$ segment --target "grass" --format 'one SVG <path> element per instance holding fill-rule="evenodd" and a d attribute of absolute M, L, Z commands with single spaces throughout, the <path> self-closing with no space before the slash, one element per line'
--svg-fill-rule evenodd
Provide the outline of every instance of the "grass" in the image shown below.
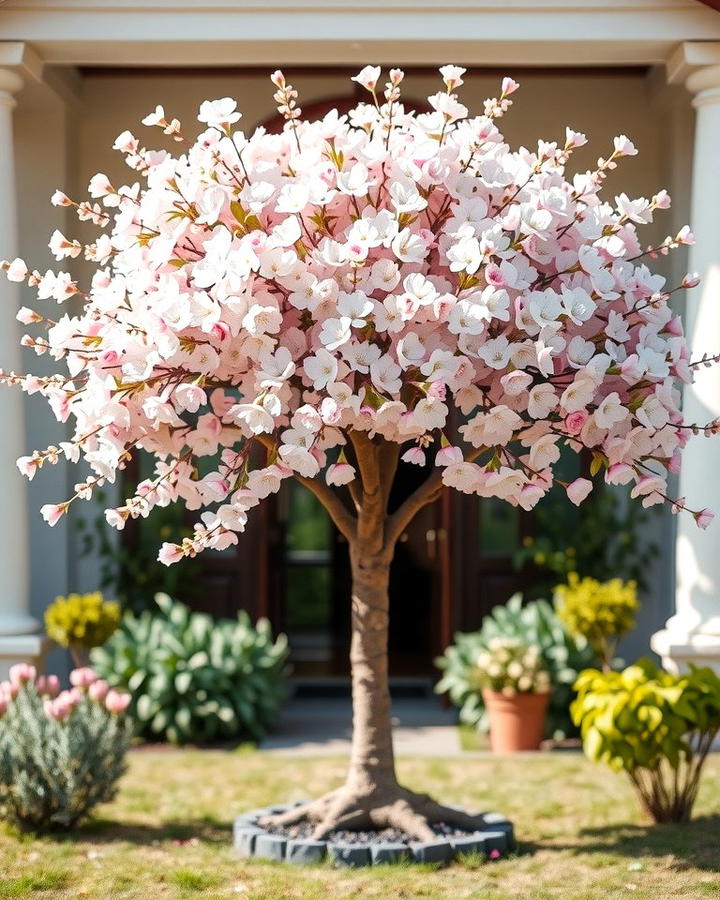
<path fill-rule="evenodd" d="M 147 749 L 133 752 L 119 795 L 73 835 L 35 838 L 0 831 L 0 898 L 123 900 L 155 898 L 240 898 L 244 900 L 319 900 L 362 897 L 389 900 L 413 898 L 481 898 L 485 900 L 570 898 L 574 900 L 704 898 L 720 896 L 720 757 L 710 758 L 693 823 L 683 826 L 650 826 L 640 818 L 632 793 L 623 779 L 573 753 L 541 754 L 533 758 L 403 759 L 398 766 L 402 778 L 411 788 L 429 790 L 447 801 L 507 813 L 515 822 L 520 845 L 517 857 L 490 864 L 471 858 L 443 870 L 399 865 L 372 870 L 333 870 L 329 866 L 291 869 L 283 865 L 238 859 L 231 849 L 232 816 L 238 811 L 320 793 L 343 779 L 344 759 L 287 759 L 246 751 Z"/>

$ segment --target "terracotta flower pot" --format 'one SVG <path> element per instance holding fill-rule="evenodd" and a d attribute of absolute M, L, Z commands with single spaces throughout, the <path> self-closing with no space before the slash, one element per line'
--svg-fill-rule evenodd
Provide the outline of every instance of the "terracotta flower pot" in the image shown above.
<path fill-rule="evenodd" d="M 512 696 L 506 696 L 501 693 L 485 689 L 482 694 L 489 715 L 490 725 L 490 744 L 494 753 L 510 753 L 527 750 L 538 750 L 543 737 L 545 719 L 550 696 L 550 693 L 519 693 Z"/>

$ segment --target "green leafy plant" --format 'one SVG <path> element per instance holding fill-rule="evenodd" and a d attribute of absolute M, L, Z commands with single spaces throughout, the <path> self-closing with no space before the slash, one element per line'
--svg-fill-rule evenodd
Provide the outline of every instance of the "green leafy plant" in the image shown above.
<path fill-rule="evenodd" d="M 435 689 L 440 693 L 447 692 L 451 700 L 460 710 L 461 721 L 484 731 L 488 731 L 487 715 L 481 694 L 473 674 L 479 654 L 489 649 L 491 641 L 500 638 L 512 638 L 538 647 L 543 661 L 550 675 L 552 690 L 547 721 L 547 733 L 557 739 L 576 733 L 569 712 L 570 703 L 574 696 L 573 685 L 579 672 L 594 662 L 594 653 L 583 639 L 573 639 L 567 632 L 555 613 L 551 604 L 544 600 L 537 600 L 523 605 L 521 594 L 516 594 L 504 605 L 496 606 L 484 620 L 481 628 L 478 632 L 456 634 L 455 641 L 436 662 L 444 674 Z"/>
<path fill-rule="evenodd" d="M 70 680 L 78 686 L 60 693 L 57 679 L 52 676 L 37 678 L 33 666 L 18 665 L 11 669 L 11 681 L 0 686 L 0 818 L 23 830 L 40 831 L 71 828 L 88 815 L 97 804 L 110 800 L 116 792 L 116 785 L 125 768 L 124 760 L 132 732 L 131 724 L 124 712 L 130 698 L 111 690 L 88 669 L 74 670 Z"/>
<path fill-rule="evenodd" d="M 511 696 L 520 693 L 548 693 L 551 688 L 549 673 L 537 645 L 530 645 L 517 638 L 498 638 L 491 639 L 487 650 L 479 652 L 471 678 L 473 683 L 480 692 L 485 689 Z"/>
<path fill-rule="evenodd" d="M 576 573 L 569 573 L 567 584 L 557 586 L 555 590 L 555 603 L 557 615 L 572 636 L 585 638 L 606 670 L 611 669 L 618 641 L 634 627 L 639 606 L 635 581 L 623 582 L 619 577 L 603 583 L 589 577 L 580 578 Z"/>
<path fill-rule="evenodd" d="M 586 500 L 581 511 L 570 506 L 561 492 L 553 491 L 536 508 L 534 514 L 534 537 L 527 537 L 513 557 L 517 570 L 530 563 L 538 573 L 535 587 L 540 595 L 550 593 L 558 581 L 565 581 L 573 571 L 603 581 L 616 577 L 635 581 L 641 590 L 648 590 L 646 577 L 652 561 L 660 553 L 657 544 L 641 539 L 656 508 L 645 509 L 639 504 L 626 501 L 622 489 L 603 486 Z"/>
<path fill-rule="evenodd" d="M 631 780 L 644 810 L 657 822 L 684 822 L 689 820 L 698 790 L 703 766 L 714 738 L 720 729 L 720 678 L 711 669 L 692 667 L 689 674 L 674 676 L 644 659 L 620 672 L 583 671 L 576 682 L 578 695 L 572 706 L 573 720 L 580 726 L 586 755 L 592 760 L 606 762 L 614 771 L 625 771 Z"/>
<path fill-rule="evenodd" d="M 208 615 L 191 611 L 184 605 L 160 593 L 156 597 L 157 609 L 136 615 L 126 612 L 120 628 L 106 644 L 92 652 L 93 666 L 113 685 L 129 689 L 133 696 L 131 711 L 138 733 L 146 737 L 166 739 L 174 743 L 200 743 L 220 739 L 241 738 L 260 739 L 275 721 L 284 695 L 287 648 L 285 636 L 281 634 L 274 642 L 268 620 L 260 619 L 254 626 L 243 610 L 235 620 L 213 618 Z"/>
<path fill-rule="evenodd" d="M 119 626 L 121 617 L 120 607 L 116 602 L 104 600 L 101 592 L 84 594 L 71 593 L 67 597 L 59 596 L 46 609 L 44 619 L 48 636 L 62 646 L 69 648 L 76 666 L 84 664 L 87 651 L 104 643 Z"/>

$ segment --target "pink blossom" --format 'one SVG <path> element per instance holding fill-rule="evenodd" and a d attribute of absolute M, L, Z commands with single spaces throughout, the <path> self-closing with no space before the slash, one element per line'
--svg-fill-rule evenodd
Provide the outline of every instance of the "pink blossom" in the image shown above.
<path fill-rule="evenodd" d="M 25 475 L 29 480 L 33 479 L 41 463 L 41 460 L 33 457 L 25 456 L 26 457 L 21 457 L 15 462 L 21 474 Z"/>
<path fill-rule="evenodd" d="M 77 699 L 75 695 L 68 691 L 63 691 L 54 700 L 44 700 L 44 710 L 48 716 L 60 722 L 66 720 L 77 704 Z"/>
<path fill-rule="evenodd" d="M 8 706 L 9 702 L 8 698 L 4 695 L 0 693 L 0 718 L 6 713 Z"/>
<path fill-rule="evenodd" d="M 6 276 L 10 282 L 23 282 L 27 277 L 29 271 L 24 261 L 19 258 L 15 258 L 6 269 Z"/>
<path fill-rule="evenodd" d="M 53 674 L 48 675 L 42 675 L 38 676 L 36 684 L 37 686 L 38 693 L 53 698 L 59 694 L 60 690 L 60 682 L 58 676 Z"/>
<path fill-rule="evenodd" d="M 19 685 L 7 680 L 0 682 L 0 696 L 4 696 L 9 700 L 15 699 L 19 690 Z"/>
<path fill-rule="evenodd" d="M 87 667 L 81 667 L 71 671 L 69 678 L 72 686 L 84 691 L 99 679 L 93 668 Z"/>
<path fill-rule="evenodd" d="M 183 558 L 184 554 L 181 548 L 175 544 L 167 542 L 163 543 L 158 555 L 158 560 L 165 565 L 168 566 L 178 561 Z"/>
<path fill-rule="evenodd" d="M 412 463 L 417 465 L 424 466 L 426 462 L 425 454 L 420 447 L 412 447 L 402 454 L 401 459 L 405 462 Z"/>
<path fill-rule="evenodd" d="M 125 712 L 131 701 L 131 697 L 129 693 L 113 690 L 109 690 L 105 698 L 105 706 L 109 712 L 119 714 Z"/>
<path fill-rule="evenodd" d="M 631 466 L 625 463 L 614 463 L 607 469 L 605 477 L 607 483 L 616 485 L 629 483 L 635 477 L 635 471 Z"/>
<path fill-rule="evenodd" d="M 583 409 L 570 413 L 565 419 L 565 427 L 568 433 L 575 435 L 581 432 L 588 418 L 587 410 Z"/>
<path fill-rule="evenodd" d="M 109 686 L 107 682 L 101 679 L 97 679 L 88 687 L 88 696 L 95 701 L 103 701 L 105 698 L 109 690 Z"/>
<path fill-rule="evenodd" d="M 326 482 L 330 485 L 343 485 L 353 481 L 356 475 L 355 468 L 346 462 L 338 462 L 329 466 L 326 472 Z"/>
<path fill-rule="evenodd" d="M 197 512 L 194 531 L 181 544 L 163 544 L 158 558 L 165 564 L 236 543 L 254 509 L 292 475 L 323 478 L 333 487 L 350 482 L 353 467 L 339 455 L 357 433 L 404 448 L 403 460 L 422 465 L 429 450 L 447 487 L 531 508 L 553 483 L 561 432 L 571 452 L 589 447 L 607 464 L 606 481 L 626 484 L 651 467 L 660 480 L 637 482 L 633 494 L 646 505 L 664 500 L 666 470 L 676 472 L 682 447 L 702 423 L 684 423 L 678 388 L 696 373 L 678 317 L 668 304 L 677 287 L 653 271 L 640 230 L 670 199 L 662 189 L 651 200 L 602 190 L 619 157 L 637 152 L 623 134 L 587 173 L 570 159 L 587 137 L 569 126 L 560 142 L 539 140 L 536 152 L 512 148 L 499 129 L 518 84 L 505 77 L 499 95 L 471 110 L 453 93 L 468 76 L 462 66 L 446 65 L 427 112 L 417 114 L 401 96 L 402 70 L 390 69 L 383 94 L 348 111 L 347 124 L 333 111 L 319 121 L 303 120 L 297 93 L 279 70 L 271 75 L 285 129 L 276 134 L 231 132 L 241 114 L 231 96 L 201 103 L 197 138 L 158 107 L 144 120 L 185 143 L 177 152 L 148 150 L 127 130 L 115 141 L 133 176 L 115 187 L 102 172 L 90 179 L 90 197 L 76 203 L 59 191 L 52 200 L 100 229 L 89 245 L 56 231 L 50 242 L 58 257 L 84 255 L 91 269 L 81 285 L 67 271 L 30 272 L 22 259 L 0 265 L 11 280 L 26 281 L 41 302 L 75 299 L 73 310 L 45 316 L 23 307 L 19 318 L 43 334 L 23 336 L 22 344 L 57 364 L 41 376 L 0 373 L 0 379 L 42 396 L 69 432 L 62 444 L 33 452 L 17 464 L 26 477 L 63 457 L 88 467 L 66 503 L 44 505 L 41 515 L 55 525 L 72 503 L 128 477 L 128 458 L 145 452 L 152 466 L 105 514 L 117 528 L 174 502 Z M 373 93 L 381 83 L 382 68 L 368 65 L 353 79 Z M 663 253 L 693 240 L 686 227 L 660 244 Z M 590 485 L 581 478 L 567 488 L 573 503 L 582 501 Z"/>
<path fill-rule="evenodd" d="M 435 464 L 438 466 L 446 466 L 464 461 L 462 451 L 459 447 L 449 445 L 440 449 L 435 456 Z"/>
<path fill-rule="evenodd" d="M 566 487 L 567 495 L 573 504 L 579 506 L 592 490 L 593 485 L 590 480 L 583 478 L 577 478 Z"/>
<path fill-rule="evenodd" d="M 9 679 L 11 684 L 18 688 L 26 683 L 36 679 L 37 673 L 35 666 L 25 663 L 18 663 L 9 668 Z"/>
<path fill-rule="evenodd" d="M 704 530 L 710 525 L 715 517 L 715 515 L 710 509 L 704 509 L 695 514 L 695 521 L 700 528 Z"/>
<path fill-rule="evenodd" d="M 68 504 L 66 503 L 61 503 L 59 504 L 47 504 L 42 506 L 40 511 L 43 518 L 50 526 L 54 526 L 62 517 L 67 512 Z"/>

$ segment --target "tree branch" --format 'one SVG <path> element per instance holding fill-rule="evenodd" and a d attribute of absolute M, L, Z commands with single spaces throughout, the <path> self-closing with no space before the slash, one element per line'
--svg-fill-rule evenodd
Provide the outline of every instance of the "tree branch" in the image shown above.
<path fill-rule="evenodd" d="M 322 481 L 315 478 L 307 478 L 297 473 L 293 473 L 296 480 L 314 495 L 327 511 L 335 525 L 348 542 L 355 538 L 357 526 L 357 520 L 343 502 L 338 494 Z M 255 436 L 255 440 L 259 441 L 269 452 L 275 450 L 275 445 L 269 435 L 260 434 Z"/>
<path fill-rule="evenodd" d="M 403 503 L 392 515 L 388 517 L 385 532 L 385 540 L 386 546 L 393 546 L 407 526 L 421 509 L 439 497 L 443 489 L 442 477 L 443 469 L 438 467 Z M 465 457 L 464 462 L 472 462 L 488 448 L 481 447 L 475 449 Z"/>
<path fill-rule="evenodd" d="M 356 534 L 357 519 L 344 504 L 338 494 L 323 482 L 315 478 L 308 478 L 295 473 L 295 479 L 314 495 L 324 507 L 338 529 L 349 542 L 353 540 Z"/>
<path fill-rule="evenodd" d="M 413 492 L 402 504 L 397 511 L 388 517 L 385 532 L 385 546 L 393 546 L 409 523 L 420 510 L 439 496 L 443 488 L 442 479 L 442 469 L 437 469 L 434 473 Z"/>

